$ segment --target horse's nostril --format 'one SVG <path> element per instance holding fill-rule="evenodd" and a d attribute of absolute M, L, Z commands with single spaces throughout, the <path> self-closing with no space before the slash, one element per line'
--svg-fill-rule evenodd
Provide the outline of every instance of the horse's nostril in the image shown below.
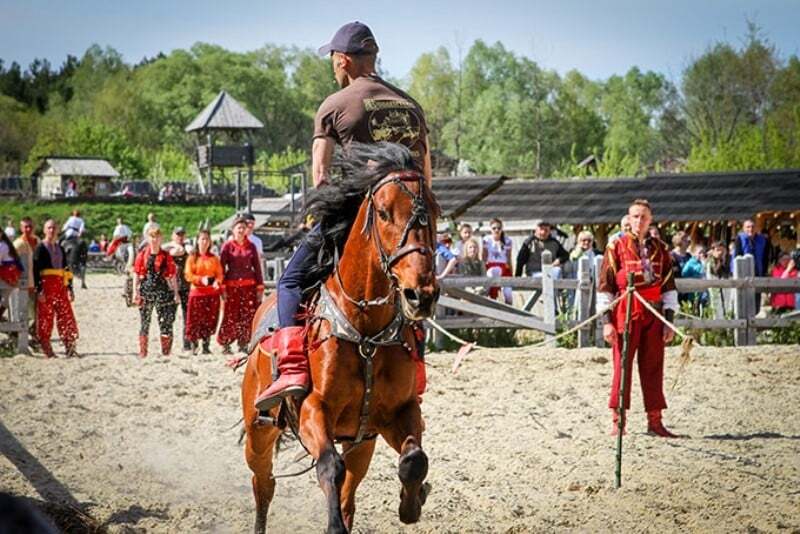
<path fill-rule="evenodd" d="M 416 306 L 419 305 L 420 301 L 419 295 L 417 291 L 413 289 L 404 289 L 403 294 L 405 299 L 408 303 Z"/>

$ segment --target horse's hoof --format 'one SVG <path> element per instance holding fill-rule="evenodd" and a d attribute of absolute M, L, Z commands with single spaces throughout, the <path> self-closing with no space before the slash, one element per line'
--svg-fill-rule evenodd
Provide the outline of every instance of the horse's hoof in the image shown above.
<path fill-rule="evenodd" d="M 401 500 L 399 508 L 399 519 L 405 524 L 416 523 L 420 518 L 422 506 L 424 503 L 431 485 L 423 484 L 428 471 L 428 460 L 426 455 L 420 448 L 416 448 L 400 458 L 398 469 L 398 474 L 403 486 L 401 493 Z"/>
<path fill-rule="evenodd" d="M 398 474 L 400 479 L 404 486 L 407 485 L 421 482 L 427 476 L 428 468 L 428 458 L 421 448 L 416 448 L 400 458 L 398 469 Z"/>

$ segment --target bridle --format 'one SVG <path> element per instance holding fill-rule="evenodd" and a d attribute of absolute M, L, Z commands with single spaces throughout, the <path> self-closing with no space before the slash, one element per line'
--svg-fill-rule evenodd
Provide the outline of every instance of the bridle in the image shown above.
<path fill-rule="evenodd" d="M 384 296 L 370 300 L 360 300 L 350 297 L 344 288 L 338 266 L 338 258 L 335 259 L 335 275 L 339 288 L 346 299 L 363 311 L 368 307 L 385 305 L 391 302 L 393 296 L 399 289 L 398 279 L 392 271 L 393 266 L 402 258 L 412 253 L 433 256 L 433 251 L 430 246 L 406 243 L 411 230 L 418 226 L 427 229 L 430 244 L 434 242 L 435 235 L 429 211 L 429 206 L 425 196 L 427 189 L 426 179 L 421 173 L 411 170 L 392 172 L 372 185 L 367 193 L 367 213 L 361 233 L 373 242 L 378 254 L 382 271 L 391 283 L 390 291 Z M 382 243 L 375 221 L 376 209 L 373 197 L 381 188 L 390 184 L 398 185 L 402 192 L 411 198 L 412 204 L 411 214 L 407 221 L 398 244 L 388 254 Z M 408 186 L 409 182 L 418 182 L 418 192 L 414 193 Z"/>

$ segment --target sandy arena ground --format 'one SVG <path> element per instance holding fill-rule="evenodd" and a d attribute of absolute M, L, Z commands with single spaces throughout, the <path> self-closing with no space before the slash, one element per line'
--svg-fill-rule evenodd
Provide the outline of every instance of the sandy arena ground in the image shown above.
<path fill-rule="evenodd" d="M 614 446 L 606 404 L 610 373 L 609 350 L 500 349 L 471 352 L 456 375 L 451 372 L 453 353 L 430 354 L 429 389 L 422 408 L 428 424 L 424 445 L 432 463 L 428 480 L 434 485 L 420 523 L 407 528 L 397 520 L 398 488 L 395 453 L 380 441 L 370 471 L 359 492 L 355 532 L 800 532 L 800 348 L 785 346 L 766 346 L 743 349 L 697 349 L 676 390 L 667 394 L 670 407 L 665 418 L 671 429 L 688 437 L 676 441 L 647 437 L 637 378 L 634 383 L 634 405 L 625 442 L 623 489 L 613 490 Z M 238 443 L 240 374 L 225 368 L 218 347 L 212 356 L 135 357 L 138 313 L 124 307 L 120 296 L 122 279 L 109 274 L 89 277 L 90 290 L 78 290 L 76 308 L 81 331 L 80 358 L 49 361 L 34 356 L 0 357 L 0 491 L 31 497 L 35 502 L 56 501 L 80 507 L 108 532 L 246 532 L 252 529 L 253 513 L 249 474 Z M 312 472 L 299 477 L 280 481 L 269 517 L 270 532 L 321 532 L 325 525 L 324 499 Z M 297 471 L 295 445 L 278 458 L 277 472 Z M 666 384 L 670 386 L 677 370 L 677 352 L 669 351 Z"/>

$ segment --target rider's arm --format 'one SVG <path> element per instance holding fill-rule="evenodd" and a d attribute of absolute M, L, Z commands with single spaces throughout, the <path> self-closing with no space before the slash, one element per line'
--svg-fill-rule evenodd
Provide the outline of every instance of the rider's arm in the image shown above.
<path fill-rule="evenodd" d="M 317 187 L 323 183 L 327 182 L 330 176 L 330 170 L 335 144 L 334 138 L 329 137 L 318 137 L 314 139 L 312 146 L 312 173 L 314 186 Z"/>

